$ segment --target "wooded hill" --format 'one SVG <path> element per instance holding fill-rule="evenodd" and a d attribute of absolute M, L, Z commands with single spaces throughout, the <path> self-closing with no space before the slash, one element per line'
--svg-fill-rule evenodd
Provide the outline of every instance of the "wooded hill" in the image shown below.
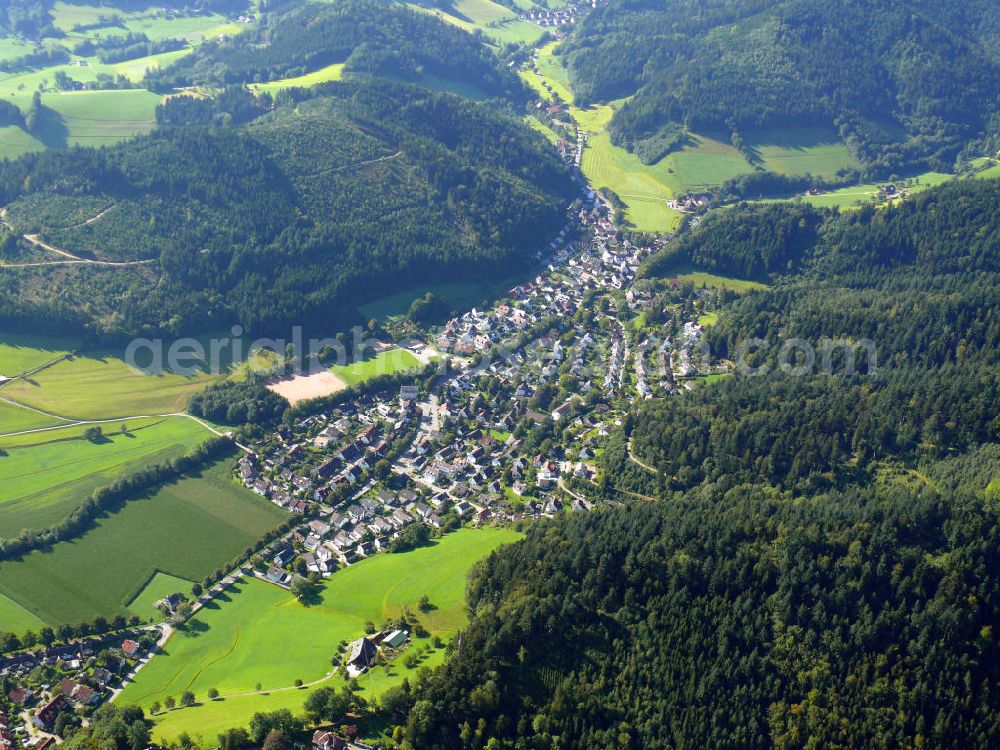
<path fill-rule="evenodd" d="M 82 257 L 120 261 L 153 260 L 153 264 L 123 269 L 63 266 L 6 270 L 0 280 L 0 314 L 8 327 L 92 328 L 100 332 L 130 333 L 146 329 L 190 331 L 237 321 L 253 329 L 289 322 L 309 324 L 402 285 L 451 278 L 473 271 L 485 275 L 507 273 L 544 245 L 565 221 L 564 209 L 574 190 L 569 171 L 544 140 L 513 116 L 487 106 L 400 84 L 374 81 L 326 84 L 253 119 L 263 108 L 248 92 L 231 91 L 216 101 L 173 97 L 159 119 L 167 124 L 151 135 L 104 150 L 80 149 L 31 155 L 0 165 L 0 203 L 8 206 L 8 220 L 19 233 L 39 233 L 45 241 Z M 250 119 L 244 126 L 205 127 L 205 122 L 236 122 Z"/>
<path fill-rule="evenodd" d="M 470 34 L 431 15 L 410 10 L 400 4 L 375 0 L 349 0 L 332 4 L 304 4 L 268 13 L 259 26 L 234 37 L 201 45 L 195 51 L 164 70 L 150 71 L 146 82 L 155 90 L 167 91 L 182 86 L 263 82 L 300 75 L 332 64 L 343 63 L 345 72 L 362 73 L 419 82 L 425 74 L 476 87 L 488 95 L 522 100 L 527 95 L 519 78 L 500 63 L 497 57 Z"/>
<path fill-rule="evenodd" d="M 1000 89 L 1000 10 L 994 2 L 966 3 L 957 13 L 952 3 L 935 0 L 907 3 L 890 0 L 740 0 L 657 2 L 650 0 L 613 0 L 584 17 L 563 49 L 576 93 L 582 102 L 630 97 L 610 123 L 614 142 L 657 158 L 664 144 L 673 143 L 679 124 L 692 129 L 739 134 L 734 142 L 760 127 L 832 124 L 873 174 L 884 176 L 921 165 L 949 168 L 965 147 L 980 153 L 996 148 L 998 100 Z"/>
<path fill-rule="evenodd" d="M 773 484 L 806 492 L 867 476 L 887 457 L 914 460 L 938 458 L 1000 438 L 1000 388 L 995 372 L 1000 360 L 1000 222 L 994 208 L 1000 200 L 1000 180 L 956 182 L 928 192 L 891 209 L 819 215 L 811 207 L 744 207 L 717 213 L 682 242 L 672 262 L 690 261 L 723 274 L 758 268 L 779 268 L 772 287 L 736 300 L 706 334 L 714 356 L 735 357 L 740 343 L 758 337 L 771 345 L 748 359 L 748 364 L 769 367 L 768 376 L 732 378 L 681 398 L 649 402 L 638 411 L 632 433 L 634 451 L 645 460 L 665 469 L 657 480 L 670 487 L 688 487 L 707 479 L 731 483 L 764 478 Z M 776 371 L 780 346 L 791 337 L 819 346 L 824 338 L 872 341 L 877 351 L 877 371 L 869 376 L 870 354 L 859 348 L 853 376 L 846 376 L 842 350 L 833 357 L 833 374 L 824 374 L 820 359 L 807 375 L 794 378 Z M 670 272 L 661 260 L 650 265 L 653 274 Z M 773 245 L 752 242 L 759 233 L 773 237 Z"/>
<path fill-rule="evenodd" d="M 594 489 L 626 506 L 532 526 L 524 542 L 496 552 L 476 574 L 470 589 L 472 620 L 442 669 L 408 694 L 407 739 L 411 748 L 723 748 L 994 747 L 1000 740 L 1000 672 L 994 624 L 1000 614 L 1000 389 L 996 376 L 1000 354 L 1000 228 L 994 207 L 1000 199 L 1000 180 L 944 186 L 892 209 L 821 215 L 806 206 L 744 207 L 716 214 L 685 241 L 685 262 L 724 271 L 779 268 L 769 289 L 747 294 L 724 309 L 710 336 L 713 351 L 725 356 L 747 335 L 778 342 L 754 362 L 776 368 L 778 344 L 787 337 L 870 336 L 878 345 L 878 374 L 869 375 L 862 357 L 857 374 L 740 375 L 673 397 L 643 402 L 602 454 L 604 477 Z M 753 242 L 770 226 L 775 240 L 771 245 Z M 655 473 L 628 459 L 627 437 L 635 455 Z"/>

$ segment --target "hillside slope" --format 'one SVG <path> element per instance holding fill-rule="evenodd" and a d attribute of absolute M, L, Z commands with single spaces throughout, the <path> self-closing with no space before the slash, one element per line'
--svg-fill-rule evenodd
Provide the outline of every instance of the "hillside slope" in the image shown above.
<path fill-rule="evenodd" d="M 564 221 L 564 208 L 574 189 L 569 172 L 545 141 L 515 118 L 485 106 L 390 82 L 328 84 L 320 97 L 314 91 L 240 127 L 166 126 L 149 136 L 109 149 L 33 155 L 0 167 L 0 192 L 11 226 L 81 258 L 117 262 L 152 261 L 129 268 L 64 266 L 7 270 L 0 281 L 5 318 L 27 324 L 32 316 L 63 319 L 64 327 L 85 324 L 104 332 L 163 327 L 177 331 L 238 320 L 251 328 L 286 322 L 308 323 L 380 295 L 395 285 L 451 277 L 474 270 L 487 275 L 505 273 L 543 246 Z M 182 98 L 172 100 L 165 121 L 199 123 L 204 105 Z M 210 119 L 238 121 L 232 114 L 252 107 L 250 95 L 229 94 L 230 110 Z"/>
<path fill-rule="evenodd" d="M 475 87 L 490 96 L 522 98 L 525 92 L 519 78 L 500 64 L 496 56 L 471 35 L 428 14 L 415 12 L 397 3 L 375 0 L 349 0 L 332 4 L 297 3 L 269 14 L 261 25 L 234 37 L 209 43 L 164 70 L 151 72 L 146 81 L 153 89 L 165 91 L 182 86 L 263 82 L 297 76 L 334 64 L 343 63 L 345 72 L 371 74 L 417 82 L 429 75 Z"/>
<path fill-rule="evenodd" d="M 834 125 L 871 171 L 886 175 L 921 163 L 947 167 L 965 146 L 995 131 L 1000 75 L 996 53 L 1000 12 L 994 3 L 966 4 L 960 13 L 939 0 L 923 0 L 917 7 L 895 0 L 813 0 L 685 2 L 660 3 L 649 0 L 614 0 L 585 17 L 564 48 L 577 96 L 584 102 L 634 96 L 616 114 L 611 128 L 615 142 L 644 153 L 652 142 L 669 139 L 679 123 L 696 130 L 738 132 L 742 136 L 757 128 L 796 125 Z"/>

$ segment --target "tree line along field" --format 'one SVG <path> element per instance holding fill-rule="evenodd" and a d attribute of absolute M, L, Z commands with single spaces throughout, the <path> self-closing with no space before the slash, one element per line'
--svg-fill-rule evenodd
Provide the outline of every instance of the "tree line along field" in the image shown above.
<path fill-rule="evenodd" d="M 154 716 L 156 737 L 164 740 L 188 731 L 210 746 L 221 729 L 245 724 L 254 712 L 287 707 L 299 713 L 308 691 L 288 690 L 297 679 L 307 683 L 323 680 L 330 671 L 330 658 L 337 653 L 337 643 L 362 636 L 367 620 L 377 625 L 410 609 L 430 634 L 445 638 L 453 635 L 465 620 L 465 584 L 470 567 L 498 546 L 517 540 L 521 535 L 509 529 L 462 529 L 427 547 L 403 554 L 379 554 L 335 573 L 325 585 L 319 602 L 304 606 L 287 591 L 257 579 L 245 579 L 227 589 L 224 595 L 207 607 L 165 645 L 164 654 L 151 661 L 117 699 L 118 704 L 136 704 L 145 707 L 190 689 L 202 705 Z M 400 662 L 387 675 L 378 668 L 360 682 L 369 697 L 402 679 L 407 671 Z M 223 700 L 209 702 L 205 696 L 211 687 L 219 691 Z M 425 594 L 434 607 L 422 613 L 417 605 Z M 255 694 L 258 682 L 267 695 Z M 418 639 L 418 646 L 424 646 L 429 639 Z M 279 648 L 283 658 L 272 658 Z M 442 658 L 432 653 L 428 661 Z"/>
<path fill-rule="evenodd" d="M 176 480 L 128 501 L 118 510 L 101 517 L 90 530 L 72 541 L 58 543 L 48 550 L 32 552 L 20 559 L 0 562 L 0 596 L 6 597 L 50 625 L 92 620 L 99 615 L 106 616 L 129 612 L 129 606 L 158 571 L 189 581 L 198 581 L 239 554 L 256 539 L 277 526 L 287 517 L 283 510 L 250 492 L 231 478 L 232 455 L 220 459 L 197 474 Z"/>
<path fill-rule="evenodd" d="M 92 491 L 121 477 L 152 464 L 162 463 L 185 453 L 212 435 L 208 429 L 193 419 L 177 417 L 117 421 L 99 425 L 105 435 L 97 440 L 87 440 L 83 434 L 90 425 L 78 425 L 31 433 L 0 439 L 0 475 L 2 482 L 0 493 L 0 537 L 15 537 L 24 529 L 39 530 L 59 524 L 70 512 L 83 503 Z"/>

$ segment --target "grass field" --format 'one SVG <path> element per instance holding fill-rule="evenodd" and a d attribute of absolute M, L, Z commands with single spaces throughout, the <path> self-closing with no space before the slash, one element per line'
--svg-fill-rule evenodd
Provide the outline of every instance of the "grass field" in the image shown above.
<path fill-rule="evenodd" d="M 143 618 L 154 617 L 158 614 L 156 603 L 173 593 L 182 593 L 187 594 L 190 590 L 193 582 L 188 580 L 157 571 L 134 599 L 128 603 L 128 609 Z"/>
<path fill-rule="evenodd" d="M 380 554 L 332 575 L 319 601 L 311 606 L 300 605 L 288 592 L 258 580 L 246 580 L 232 587 L 221 602 L 213 604 L 196 617 L 189 628 L 175 635 L 165 646 L 165 654 L 153 660 L 117 700 L 122 704 L 134 703 L 145 706 L 190 689 L 201 701 L 214 686 L 225 699 L 157 717 L 156 737 L 166 739 L 186 731 L 211 744 L 220 729 L 245 724 L 254 711 L 284 707 L 299 711 L 308 691 L 296 690 L 240 697 L 241 693 L 253 692 L 258 681 L 266 692 L 291 686 L 298 678 L 308 683 L 325 677 L 339 641 L 357 639 L 369 619 L 378 624 L 410 608 L 429 632 L 444 637 L 453 634 L 464 621 L 465 581 L 472 565 L 498 546 L 520 538 L 516 531 L 493 529 L 463 530 L 447 536 L 432 546 L 403 554 Z M 377 692 L 392 682 L 391 677 L 372 675 L 371 692 Z M 427 595 L 436 609 L 421 614 L 416 605 L 421 596 Z M 273 659 L 276 647 L 281 649 L 281 659 Z M 396 679 L 405 671 L 400 663 Z"/>
<path fill-rule="evenodd" d="M 360 313 L 367 319 L 383 320 L 387 318 L 406 314 L 414 300 L 430 292 L 442 298 L 454 310 L 465 310 L 488 302 L 503 294 L 522 280 L 517 276 L 493 281 L 471 281 L 453 282 L 417 287 L 374 300 L 358 308 Z"/>
<path fill-rule="evenodd" d="M 188 580 L 198 580 L 235 557 L 257 537 L 279 524 L 287 514 L 230 479 L 233 457 L 223 458 L 196 476 L 182 478 L 147 494 L 129 500 L 121 509 L 98 520 L 94 527 L 76 540 L 56 544 L 51 550 L 34 552 L 19 560 L 0 562 L 0 595 L 7 596 L 50 625 L 124 613 L 157 571 Z"/>
<path fill-rule="evenodd" d="M 183 409 L 188 396 L 222 377 L 222 375 L 202 374 L 186 377 L 170 373 L 146 375 L 129 368 L 118 353 L 93 352 L 66 359 L 27 378 L 15 381 L 0 389 L 3 397 L 63 416 L 79 419 L 101 419 L 177 412 Z"/>
<path fill-rule="evenodd" d="M 20 128 L 13 126 L 0 127 L 0 159 L 5 158 L 16 159 L 25 154 L 45 150 L 45 144 L 35 138 Z"/>
<path fill-rule="evenodd" d="M 11 440 L 0 439 L 0 445 L 7 455 L 0 456 L 0 537 L 16 536 L 22 529 L 41 529 L 57 524 L 84 501 L 93 490 L 146 466 L 180 456 L 213 434 L 195 421 L 184 416 L 102 425 L 106 437 L 97 443 L 82 438 L 84 425 L 19 436 Z M 22 443 L 21 447 L 12 447 L 11 443 Z M 23 445 L 30 440 L 36 444 Z"/>
<path fill-rule="evenodd" d="M 409 351 L 405 349 L 393 349 L 381 352 L 368 360 L 330 368 L 331 372 L 349 385 L 355 385 L 376 376 L 396 373 L 421 367 L 421 362 Z"/>
<path fill-rule="evenodd" d="M 643 164 L 638 157 L 622 148 L 613 145 L 607 132 L 601 132 L 590 136 L 583 154 L 581 168 L 595 188 L 607 187 L 615 192 L 627 206 L 626 217 L 638 230 L 652 232 L 674 231 L 679 225 L 683 214 L 668 207 L 665 203 L 676 195 L 667 181 L 663 162 L 652 166 Z"/>
<path fill-rule="evenodd" d="M 42 94 L 42 102 L 53 114 L 43 119 L 38 131 L 30 135 L 16 128 L 4 128 L 0 133 L 0 158 L 8 157 L 13 158 L 28 151 L 43 148 L 63 148 L 74 145 L 91 146 L 111 145 L 124 139 L 151 132 L 155 126 L 155 109 L 162 97 L 145 89 L 59 92 L 47 91 Z M 95 74 L 92 69 L 67 66 L 57 66 L 39 71 L 14 75 L 0 81 L 0 95 L 19 106 L 25 112 L 30 104 L 31 92 L 60 69 L 78 79 L 92 78 Z M 80 70 L 91 71 L 82 77 Z"/>
<path fill-rule="evenodd" d="M 680 150 L 668 155 L 664 160 L 668 173 L 676 177 L 676 191 L 681 192 L 702 192 L 716 187 L 728 180 L 753 171 L 751 165 L 741 153 L 720 137 L 703 134 L 690 134 L 688 143 Z"/>
<path fill-rule="evenodd" d="M 14 405 L 0 401 L 0 434 L 58 426 L 66 423 L 62 420 Z M 1 449 L 6 439 L 0 442 Z M 0 388 L 0 398 L 4 391 Z"/>
<path fill-rule="evenodd" d="M 0 374 L 9 377 L 20 375 L 54 360 L 74 350 L 79 344 L 78 340 L 69 338 L 33 336 L 15 334 L 0 334 Z"/>
<path fill-rule="evenodd" d="M 10 598 L 0 594 L 0 634 L 7 632 L 15 634 L 19 636 L 30 630 L 37 632 L 41 628 L 45 626 L 45 622 Z"/>
<path fill-rule="evenodd" d="M 774 128 L 747 133 L 745 140 L 761 159 L 765 169 L 782 174 L 794 175 L 807 173 L 824 178 L 834 178 L 840 169 L 859 169 L 863 166 L 832 129 L 802 127 L 798 128 Z"/>
<path fill-rule="evenodd" d="M 696 288 L 729 289 L 738 292 L 742 292 L 766 289 L 767 285 L 759 282 L 739 279 L 698 271 L 685 271 L 671 276 L 670 280 L 676 280 L 682 284 L 686 282 L 692 283 Z"/>
<path fill-rule="evenodd" d="M 549 91 L 543 86 L 541 77 L 532 70 L 524 69 L 519 71 L 519 75 L 526 84 L 537 93 L 540 98 L 547 101 L 551 101 L 553 97 Z"/>
<path fill-rule="evenodd" d="M 304 75 L 270 82 L 251 85 L 252 90 L 259 92 L 265 92 L 273 94 L 283 90 L 299 87 L 304 88 L 335 80 L 341 80 L 344 67 L 344 63 L 336 63 Z"/>
<path fill-rule="evenodd" d="M 547 81 L 557 95 L 566 103 L 572 103 L 574 99 L 570 86 L 569 75 L 562 63 L 562 59 L 555 54 L 555 50 L 560 42 L 554 41 L 547 44 L 538 51 L 536 67 L 539 75 Z"/>

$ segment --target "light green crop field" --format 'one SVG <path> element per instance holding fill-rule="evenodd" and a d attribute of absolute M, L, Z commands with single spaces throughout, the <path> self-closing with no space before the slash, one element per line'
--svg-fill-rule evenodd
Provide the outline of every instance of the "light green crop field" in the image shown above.
<path fill-rule="evenodd" d="M 30 630 L 36 632 L 41 628 L 45 626 L 45 622 L 10 598 L 0 594 L 0 633 L 12 633 L 19 636 Z"/>
<path fill-rule="evenodd" d="M 840 169 L 859 169 L 862 165 L 832 129 L 822 128 L 799 127 L 795 128 L 774 128 L 755 131 L 745 134 L 746 141 L 761 158 L 767 170 L 782 174 L 793 175 L 809 173 L 817 177 L 834 178 Z"/>
<path fill-rule="evenodd" d="M 225 457 L 194 476 L 186 477 L 129 500 L 118 510 L 100 518 L 88 532 L 71 541 L 58 543 L 49 550 L 33 552 L 18 560 L 0 562 L 0 594 L 8 597 L 50 625 L 92 620 L 99 615 L 129 614 L 128 604 L 135 601 L 157 570 L 182 579 L 199 581 L 219 566 L 224 566 L 264 533 L 280 524 L 287 514 L 234 481 L 229 474 L 235 457 Z"/>
<path fill-rule="evenodd" d="M 305 88 L 330 81 L 341 80 L 344 67 L 344 63 L 336 63 L 300 76 L 252 85 L 251 87 L 254 91 L 274 94 L 280 91 L 298 87 Z"/>
<path fill-rule="evenodd" d="M 328 579 L 319 602 L 304 607 L 289 592 L 257 579 L 242 580 L 194 618 L 191 624 L 165 644 L 164 654 L 152 660 L 118 698 L 118 703 L 146 706 L 189 689 L 202 701 L 210 688 L 217 688 L 225 699 L 155 717 L 157 738 L 169 738 L 186 731 L 213 743 L 217 732 L 227 727 L 244 725 L 255 711 L 287 707 L 299 713 L 307 690 L 283 690 L 299 679 L 307 683 L 323 679 L 329 673 L 338 642 L 352 640 L 362 635 L 366 620 L 379 624 L 410 609 L 432 635 L 451 636 L 465 619 L 465 584 L 471 566 L 498 546 L 518 540 L 519 534 L 511 530 L 491 528 L 475 530 L 466 529 L 446 536 L 433 545 L 403 554 L 380 554 L 338 572 Z M 435 609 L 422 614 L 416 606 L 421 596 L 427 595 Z M 373 684 L 372 693 L 385 688 L 392 677 L 384 674 Z M 254 691 L 257 683 L 272 695 L 241 696 Z M 272 658 L 279 648 L 282 659 Z M 402 663 L 395 676 L 401 679 Z"/>
<path fill-rule="evenodd" d="M 0 374 L 9 377 L 17 376 L 46 364 L 74 350 L 79 344 L 78 339 L 15 334 L 0 334 Z"/>
<path fill-rule="evenodd" d="M 29 378 L 14 381 L 0 390 L 3 397 L 62 416 L 78 419 L 103 419 L 171 413 L 182 410 L 189 395 L 222 378 L 221 374 L 200 374 L 188 377 L 165 372 L 160 375 L 147 375 L 129 368 L 118 353 L 98 353 L 94 352 L 68 358 L 34 374 Z"/>
<path fill-rule="evenodd" d="M 349 385 L 355 385 L 374 377 L 419 368 L 422 364 L 411 352 L 405 349 L 395 349 L 381 352 L 370 359 L 348 365 L 332 367 L 329 371 Z"/>
<path fill-rule="evenodd" d="M 190 591 L 193 582 L 188 580 L 157 571 L 134 599 L 128 603 L 128 609 L 143 618 L 156 617 L 159 612 L 156 607 L 157 602 L 174 593 L 181 593 L 187 595 Z"/>
<path fill-rule="evenodd" d="M 84 502 L 92 491 L 136 470 L 180 456 L 212 435 L 209 429 L 184 416 L 101 425 L 106 437 L 98 441 L 82 439 L 83 426 L 78 426 L 18 436 L 17 441 L 33 440 L 37 444 L 11 448 L 0 438 L 6 454 L 0 457 L 0 537 L 16 536 L 23 529 L 39 530 L 57 524 Z"/>

